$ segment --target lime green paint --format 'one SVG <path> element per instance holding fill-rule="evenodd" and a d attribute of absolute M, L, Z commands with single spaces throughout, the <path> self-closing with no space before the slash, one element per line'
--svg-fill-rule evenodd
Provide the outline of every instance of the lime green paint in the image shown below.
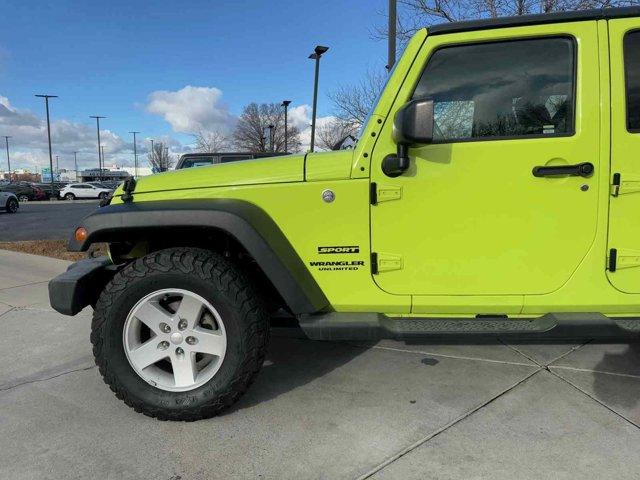
<path fill-rule="evenodd" d="M 305 173 L 305 179 L 308 181 L 331 180 L 340 180 L 350 178 L 351 168 L 352 164 L 353 150 L 344 150 L 340 151 L 335 151 L 316 153 L 307 153 Z"/>
<path fill-rule="evenodd" d="M 624 78 L 623 41 L 626 32 L 640 28 L 640 18 L 618 19 L 609 22 L 609 34 L 611 75 L 611 123 L 612 147 L 611 174 L 620 173 L 622 182 L 619 195 L 610 197 L 609 248 L 616 248 L 621 261 L 616 272 L 608 272 L 609 281 L 617 288 L 625 292 L 640 293 L 640 267 L 632 262 L 625 268 L 624 256 L 631 256 L 640 249 L 640 223 L 636 221 L 640 207 L 640 192 L 637 188 L 640 177 L 640 165 L 638 161 L 638 152 L 640 152 L 640 134 L 627 132 L 626 125 L 625 86 Z"/>
<path fill-rule="evenodd" d="M 640 26 L 640 19 L 564 23 L 428 36 L 425 29 L 416 33 L 399 61 L 354 150 L 265 159 L 184 170 L 140 179 L 134 193 L 134 202 L 189 199 L 228 198 L 252 202 L 270 215 L 283 231 L 328 298 L 334 310 L 348 312 L 378 312 L 397 315 L 473 316 L 480 313 L 506 313 L 515 317 L 530 317 L 552 312 L 599 312 L 607 315 L 640 316 L 640 266 L 606 272 L 607 248 L 614 247 L 633 253 L 640 251 L 640 228 L 635 220 L 640 209 L 640 192 L 611 197 L 610 186 L 612 171 L 620 171 L 629 180 L 640 181 L 640 167 L 633 154 L 640 149 L 640 136 L 626 132 L 621 44 L 623 32 Z M 397 149 L 392 137 L 392 121 L 396 112 L 409 98 L 429 56 L 442 45 L 565 34 L 576 39 L 577 52 L 576 128 L 573 136 L 426 145 L 410 150 L 411 170 L 396 179 L 384 176 L 379 168 L 383 158 Z M 569 177 L 561 179 L 534 178 L 530 173 L 534 165 L 586 162 L 590 161 L 597 167 L 592 178 Z M 310 261 L 361 260 L 365 266 L 351 270 L 326 270 L 310 265 Z M 318 245 L 358 245 L 361 253 L 350 256 L 317 254 Z M 370 182 L 376 182 L 381 201 L 372 207 L 369 203 Z M 380 274 L 371 275 L 371 250 L 380 254 Z M 334 190 L 335 202 L 323 202 L 322 191 Z M 614 170 L 609 167 L 613 151 Z"/>
<path fill-rule="evenodd" d="M 142 177 L 137 181 L 136 192 L 162 191 L 205 188 L 213 185 L 220 186 L 250 185 L 302 181 L 304 173 L 304 155 L 291 155 L 289 156 L 275 157 L 275 161 L 268 158 L 264 158 L 234 162 L 170 171 L 146 177 Z"/>

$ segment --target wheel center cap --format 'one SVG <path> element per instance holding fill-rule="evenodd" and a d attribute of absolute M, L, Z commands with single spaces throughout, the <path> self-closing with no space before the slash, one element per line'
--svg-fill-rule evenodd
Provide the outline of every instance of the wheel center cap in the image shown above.
<path fill-rule="evenodd" d="M 182 343 L 183 339 L 182 333 L 176 332 L 172 334 L 171 333 L 170 339 L 172 343 L 177 345 L 178 344 Z"/>

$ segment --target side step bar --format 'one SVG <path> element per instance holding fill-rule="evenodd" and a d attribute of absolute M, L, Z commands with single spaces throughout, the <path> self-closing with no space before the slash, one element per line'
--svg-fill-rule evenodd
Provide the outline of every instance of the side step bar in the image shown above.
<path fill-rule="evenodd" d="M 448 338 L 463 339 L 467 337 L 496 337 L 527 340 L 541 338 L 618 338 L 640 333 L 640 318 L 628 318 L 612 319 L 597 313 L 548 314 L 534 319 L 507 319 L 503 317 L 489 318 L 441 318 L 391 317 L 375 313 L 328 313 L 324 314 L 302 315 L 298 317 L 301 328 L 308 337 L 315 340 L 376 340 L 385 338 L 403 340 L 422 338 Z"/>

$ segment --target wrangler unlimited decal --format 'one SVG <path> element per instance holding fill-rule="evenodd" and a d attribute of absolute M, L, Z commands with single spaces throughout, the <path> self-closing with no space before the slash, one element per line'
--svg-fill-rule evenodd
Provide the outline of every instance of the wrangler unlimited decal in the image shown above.
<path fill-rule="evenodd" d="M 359 253 L 359 246 L 318 246 L 318 254 L 342 254 Z"/>
<path fill-rule="evenodd" d="M 364 266 L 365 262 L 363 261 L 355 260 L 353 261 L 313 261 L 309 262 L 310 266 L 319 268 L 317 269 L 323 271 L 329 270 L 333 271 L 340 270 L 358 270 L 360 266 Z"/>

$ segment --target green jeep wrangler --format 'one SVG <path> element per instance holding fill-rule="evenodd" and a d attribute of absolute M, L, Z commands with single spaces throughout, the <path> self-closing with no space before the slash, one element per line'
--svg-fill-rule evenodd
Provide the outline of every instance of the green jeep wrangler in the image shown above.
<path fill-rule="evenodd" d="M 58 311 L 72 316 L 90 304 L 94 310 L 91 339 L 96 362 L 105 381 L 117 396 L 139 412 L 162 419 L 192 420 L 213 416 L 238 400 L 261 368 L 268 342 L 270 313 L 284 308 L 297 317 L 303 330 L 313 339 L 353 339 L 398 338 L 475 332 L 497 334 L 557 331 L 572 325 L 584 330 L 610 325 L 622 331 L 637 331 L 640 303 L 640 8 L 623 8 L 443 24 L 416 32 L 393 71 L 353 150 L 278 157 L 174 171 L 126 182 L 107 205 L 84 219 L 69 242 L 71 251 L 86 251 L 92 243 L 107 242 L 110 255 L 79 262 L 49 284 L 51 304 Z"/>

